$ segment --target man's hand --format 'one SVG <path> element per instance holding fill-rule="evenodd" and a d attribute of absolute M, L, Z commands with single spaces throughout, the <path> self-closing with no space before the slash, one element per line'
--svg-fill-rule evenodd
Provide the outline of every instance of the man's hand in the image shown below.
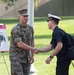
<path fill-rule="evenodd" d="M 46 59 L 46 63 L 49 64 L 50 64 L 50 63 L 52 59 L 52 58 L 49 57 Z"/>
<path fill-rule="evenodd" d="M 34 56 L 30 56 L 30 63 L 31 65 L 34 61 Z"/>
<path fill-rule="evenodd" d="M 33 53 L 38 54 L 40 51 L 38 48 L 34 48 Z"/>

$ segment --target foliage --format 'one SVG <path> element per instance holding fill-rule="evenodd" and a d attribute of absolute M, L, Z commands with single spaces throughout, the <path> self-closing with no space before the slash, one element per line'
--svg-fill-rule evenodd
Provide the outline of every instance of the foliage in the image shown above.
<path fill-rule="evenodd" d="M 41 0 L 34 0 L 34 7 L 37 8 L 39 3 L 40 3 Z"/>
<path fill-rule="evenodd" d="M 15 1 L 19 1 L 17 0 L 1 0 L 6 3 L 7 3 L 8 6 L 12 6 L 13 5 Z"/>
<path fill-rule="evenodd" d="M 16 0 L 1 0 L 4 2 L 9 2 L 12 1 L 10 2 L 18 1 Z"/>
<path fill-rule="evenodd" d="M 7 0 L 2 0 L 3 2 L 7 2 Z"/>
<path fill-rule="evenodd" d="M 10 7 L 14 5 L 15 1 L 19 1 L 17 0 L 1 0 L 6 3 L 7 3 L 7 5 L 6 7 L 5 7 L 7 11 L 9 6 Z"/>
<path fill-rule="evenodd" d="M 11 6 L 15 4 L 15 1 L 19 1 L 17 0 L 1 0 L 6 3 L 7 3 L 8 6 Z M 41 0 L 34 0 L 34 7 L 37 8 L 39 3 L 40 3 Z"/>

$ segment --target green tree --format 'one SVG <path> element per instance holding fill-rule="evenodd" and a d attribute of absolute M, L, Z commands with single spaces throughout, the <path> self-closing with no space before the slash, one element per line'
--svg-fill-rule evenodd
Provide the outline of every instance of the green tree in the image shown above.
<path fill-rule="evenodd" d="M 6 3 L 8 4 L 6 5 L 12 6 L 13 5 L 15 1 L 19 1 L 17 0 L 1 0 Z"/>
<path fill-rule="evenodd" d="M 8 2 L 13 2 L 18 0 L 2 0 L 2 1 L 7 3 Z"/>
<path fill-rule="evenodd" d="M 6 3 L 10 6 L 14 4 L 16 2 L 14 1 L 19 1 L 17 0 L 1 0 Z M 34 0 L 34 5 L 36 9 L 38 7 L 38 3 L 42 0 Z"/>
<path fill-rule="evenodd" d="M 14 2 L 19 0 L 1 0 L 6 3 L 7 3 L 7 5 L 6 7 L 5 7 L 7 11 L 9 6 L 10 7 L 14 5 L 16 3 Z M 39 4 L 41 0 L 34 0 L 34 6 L 36 10 L 38 6 L 38 4 Z"/>
<path fill-rule="evenodd" d="M 41 0 L 34 0 L 34 7 L 37 8 L 39 3 L 40 3 Z"/>
<path fill-rule="evenodd" d="M 10 7 L 14 5 L 16 3 L 14 2 L 19 0 L 2 0 L 4 3 L 7 3 L 7 6 L 5 8 L 7 11 L 9 6 Z"/>

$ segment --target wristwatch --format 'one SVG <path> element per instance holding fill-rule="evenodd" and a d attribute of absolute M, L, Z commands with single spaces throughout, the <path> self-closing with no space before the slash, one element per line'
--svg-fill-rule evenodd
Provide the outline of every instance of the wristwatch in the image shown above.
<path fill-rule="evenodd" d="M 52 59 L 54 57 L 50 55 L 49 57 Z"/>

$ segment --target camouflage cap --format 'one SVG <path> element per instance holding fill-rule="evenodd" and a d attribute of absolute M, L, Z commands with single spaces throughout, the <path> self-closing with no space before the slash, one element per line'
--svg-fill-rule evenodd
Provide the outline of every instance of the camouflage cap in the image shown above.
<path fill-rule="evenodd" d="M 23 16 L 29 15 L 28 14 L 28 10 L 27 9 L 23 9 L 18 11 L 20 15 L 21 14 Z"/>

